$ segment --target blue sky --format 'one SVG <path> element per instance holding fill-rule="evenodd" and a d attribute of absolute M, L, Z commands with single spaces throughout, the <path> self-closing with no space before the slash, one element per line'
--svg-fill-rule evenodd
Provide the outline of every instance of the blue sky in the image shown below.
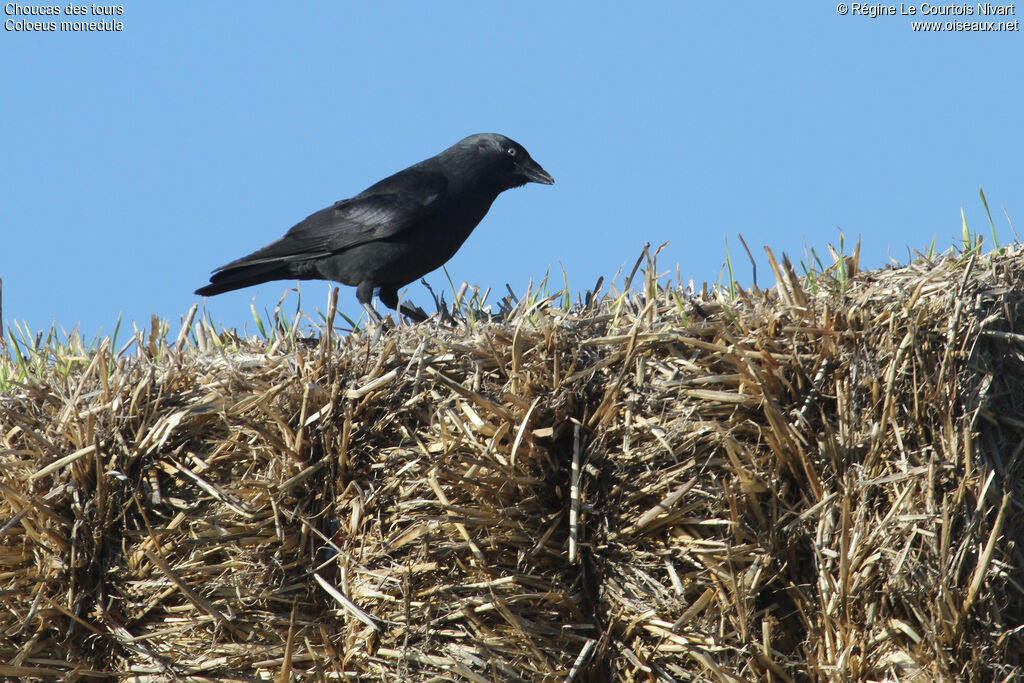
<path fill-rule="evenodd" d="M 1024 226 L 1024 137 L 1019 126 L 1024 105 L 1022 33 L 913 32 L 909 17 L 840 16 L 834 3 L 368 2 L 224 3 L 154 0 L 123 5 L 123 32 L 4 32 L 0 35 L 2 162 L 0 189 L 0 268 L 5 326 L 16 318 L 35 330 L 79 325 L 86 336 L 112 331 L 119 313 L 146 326 L 152 313 L 176 323 L 193 303 L 210 270 L 272 241 L 305 216 L 476 132 L 501 132 L 523 144 L 556 179 L 554 187 L 531 185 L 505 193 L 448 266 L 452 278 L 500 291 L 565 269 L 572 289 L 582 290 L 635 260 L 645 243 L 669 242 L 660 264 L 700 283 L 719 280 L 728 239 L 741 282 L 751 273 L 736 236 L 741 233 L 760 260 L 759 285 L 772 284 L 761 246 L 801 259 L 805 244 L 821 252 L 844 231 L 848 242 L 862 239 L 862 265 L 876 268 L 935 241 L 944 249 L 959 236 L 961 205 L 973 230 L 991 232 L 977 190 L 985 188 L 1001 242 L 1014 239 L 1002 209 Z M 209 314 L 224 326 L 253 329 L 249 303 L 270 311 L 293 281 L 271 283 L 207 299 Z M 303 282 L 303 307 L 325 309 L 327 283 Z M 361 312 L 351 288 L 342 288 L 340 308 L 353 317 Z M 426 289 L 414 282 L 405 297 L 430 309 Z M 442 271 L 427 276 L 436 291 L 451 290 Z"/>

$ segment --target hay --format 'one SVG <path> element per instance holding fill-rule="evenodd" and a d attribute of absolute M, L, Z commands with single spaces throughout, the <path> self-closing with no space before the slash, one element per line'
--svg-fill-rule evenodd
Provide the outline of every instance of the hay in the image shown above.
<path fill-rule="evenodd" d="M 368 334 L 326 335 L 312 343 L 237 339 L 190 320 L 174 342 L 157 322 L 124 349 L 94 348 L 67 366 L 55 362 L 0 400 L 0 676 L 100 680 L 664 680 L 1006 680 L 1024 675 L 1021 479 L 1024 421 L 1022 373 L 1024 250 L 864 272 L 842 259 L 829 280 L 805 281 L 773 261 L 779 284 L 770 292 L 751 288 L 730 301 L 701 295 L 689 303 L 677 288 L 657 286 L 651 261 L 643 285 L 566 312 L 545 301 L 520 303 L 503 323 L 402 326 L 373 344 Z"/>

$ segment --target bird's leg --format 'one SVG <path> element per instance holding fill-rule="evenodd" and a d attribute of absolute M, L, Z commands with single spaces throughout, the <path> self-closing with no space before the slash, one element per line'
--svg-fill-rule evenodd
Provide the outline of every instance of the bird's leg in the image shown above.
<path fill-rule="evenodd" d="M 428 316 L 422 309 L 411 304 L 404 302 L 399 303 L 397 291 L 396 287 L 380 287 L 378 294 L 380 299 L 387 307 L 397 311 L 414 322 L 419 323 L 427 320 Z"/>
<path fill-rule="evenodd" d="M 364 303 L 362 304 L 368 315 L 373 322 L 374 331 L 373 342 L 375 344 L 380 340 L 384 326 L 384 319 L 380 315 L 373 307 L 370 303 Z"/>
<path fill-rule="evenodd" d="M 370 319 L 376 327 L 373 340 L 374 344 L 380 339 L 384 324 L 384 318 L 372 307 L 372 298 L 374 288 L 372 282 L 364 281 L 358 285 L 356 292 L 357 299 L 366 311 Z"/>
<path fill-rule="evenodd" d="M 363 303 L 362 305 L 366 311 L 369 317 L 373 322 L 374 324 L 379 325 L 384 322 L 384 318 L 373 308 L 372 304 L 368 303 Z"/>

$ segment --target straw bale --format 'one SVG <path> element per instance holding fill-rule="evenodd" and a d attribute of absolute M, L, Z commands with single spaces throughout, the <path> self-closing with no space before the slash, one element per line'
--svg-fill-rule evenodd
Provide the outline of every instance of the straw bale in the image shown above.
<path fill-rule="evenodd" d="M 1021 472 L 1024 467 L 1024 249 L 983 256 L 954 256 L 866 273 L 841 259 L 842 278 L 804 280 L 773 260 L 777 287 L 689 298 L 678 288 L 659 284 L 650 255 L 644 283 L 564 311 L 549 300 L 520 304 L 502 321 L 398 326 L 376 341 L 362 333 L 269 343 L 215 331 L 190 317 L 174 342 L 158 320 L 123 350 L 101 345 L 71 364 L 51 363 L 0 400 L 0 677 L 37 679 L 494 681 L 577 680 L 1007 680 L 1024 676 Z"/>

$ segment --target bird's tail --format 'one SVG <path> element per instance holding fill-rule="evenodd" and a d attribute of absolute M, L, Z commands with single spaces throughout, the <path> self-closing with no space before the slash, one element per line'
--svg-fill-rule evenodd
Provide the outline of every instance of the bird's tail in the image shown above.
<path fill-rule="evenodd" d="M 212 275 L 210 284 L 195 290 L 195 294 L 202 296 L 210 296 L 274 280 L 289 279 L 293 277 L 291 270 L 286 263 L 276 262 L 266 262 L 251 264 L 240 264 L 236 266 L 228 266 Z"/>

